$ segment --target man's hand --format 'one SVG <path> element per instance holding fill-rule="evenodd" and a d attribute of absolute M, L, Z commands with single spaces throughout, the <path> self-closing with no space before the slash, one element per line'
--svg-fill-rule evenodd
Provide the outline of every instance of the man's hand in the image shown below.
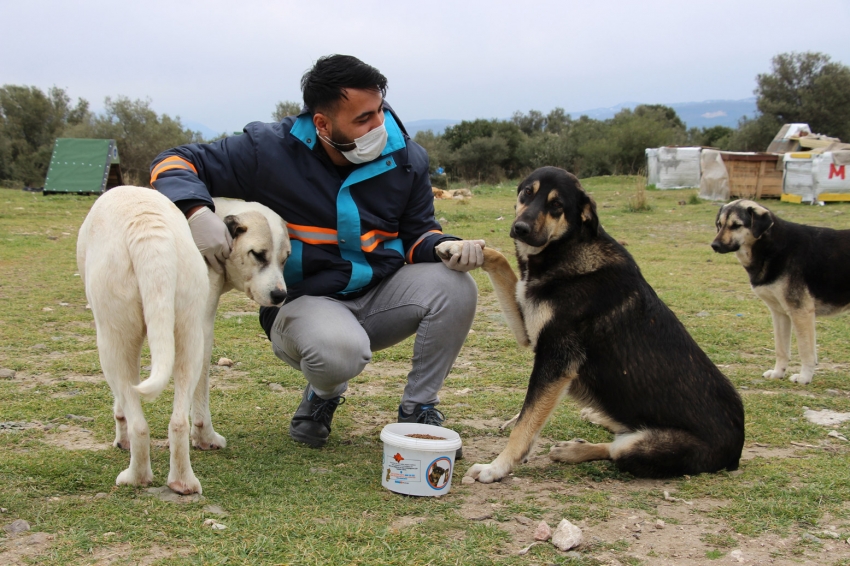
<path fill-rule="evenodd" d="M 226 225 L 213 211 L 205 206 L 203 206 L 189 216 L 188 221 L 194 242 L 205 259 L 212 269 L 220 274 L 224 274 L 224 263 L 230 254 L 232 246 L 232 238 Z"/>
<path fill-rule="evenodd" d="M 466 272 L 482 266 L 484 261 L 483 250 L 485 246 L 485 240 L 464 240 L 458 241 L 444 242 L 438 245 L 437 254 L 445 265 L 451 269 L 462 272 Z"/>

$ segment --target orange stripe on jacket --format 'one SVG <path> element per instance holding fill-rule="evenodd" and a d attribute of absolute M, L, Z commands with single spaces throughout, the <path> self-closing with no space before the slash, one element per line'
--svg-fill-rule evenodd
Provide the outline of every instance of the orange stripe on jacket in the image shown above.
<path fill-rule="evenodd" d="M 314 226 L 298 225 L 291 223 L 287 223 L 287 227 L 293 230 L 297 231 L 314 232 L 328 234 L 336 234 L 338 230 L 327 228 L 316 227 Z"/>
<path fill-rule="evenodd" d="M 435 233 L 442 234 L 442 230 L 432 230 L 422 235 L 420 238 L 411 248 L 408 253 L 407 258 L 408 263 L 412 264 L 413 263 L 412 259 L 414 251 L 418 245 L 422 242 L 429 233 Z"/>
<path fill-rule="evenodd" d="M 158 163 L 154 168 L 151 174 L 151 183 L 155 181 L 159 176 L 163 172 L 174 169 L 185 169 L 193 171 L 197 176 L 197 170 L 192 163 L 178 156 L 171 156 Z"/>

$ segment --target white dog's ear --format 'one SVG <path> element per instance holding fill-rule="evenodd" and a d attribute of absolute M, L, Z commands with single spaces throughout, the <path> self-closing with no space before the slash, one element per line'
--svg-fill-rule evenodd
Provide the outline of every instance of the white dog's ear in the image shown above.
<path fill-rule="evenodd" d="M 239 219 L 238 215 L 228 215 L 223 220 L 229 231 L 232 238 L 235 239 L 241 234 L 247 231 L 247 226 L 241 223 Z"/>

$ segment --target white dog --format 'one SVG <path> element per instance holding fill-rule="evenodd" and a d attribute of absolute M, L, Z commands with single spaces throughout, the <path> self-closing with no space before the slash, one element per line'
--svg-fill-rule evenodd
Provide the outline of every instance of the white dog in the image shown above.
<path fill-rule="evenodd" d="M 235 287 L 263 306 L 282 303 L 286 295 L 282 267 L 291 250 L 284 222 L 269 209 L 259 204 L 216 199 L 216 212 L 224 220 L 233 237 L 233 248 L 222 275 L 209 268 L 196 248 L 186 220 L 176 206 L 154 189 L 124 186 L 111 189 L 97 200 L 80 228 L 77 246 L 77 263 L 95 319 L 102 370 L 115 398 L 116 446 L 131 451 L 130 466 L 117 477 L 116 484 L 146 485 L 152 482 L 149 429 L 142 411 L 140 398 L 151 400 L 161 393 L 173 372 L 175 385 L 174 407 L 168 431 L 171 456 L 168 486 L 176 492 L 186 494 L 202 491 L 189 462 L 189 409 L 192 405 L 192 443 L 200 449 L 224 448 L 227 441 L 213 430 L 209 413 L 208 372 L 216 308 L 221 294 Z M 139 384 L 140 349 L 147 332 L 153 367 L 150 378 Z"/>

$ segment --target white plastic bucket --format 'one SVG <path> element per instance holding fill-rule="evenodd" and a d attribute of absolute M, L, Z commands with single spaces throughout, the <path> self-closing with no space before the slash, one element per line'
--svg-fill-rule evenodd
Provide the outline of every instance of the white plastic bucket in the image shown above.
<path fill-rule="evenodd" d="M 392 423 L 383 428 L 380 437 L 384 444 L 382 475 L 382 485 L 391 491 L 402 494 L 418 496 L 441 496 L 448 492 L 450 488 L 456 452 L 463 445 L 460 436 L 457 432 L 441 427 L 415 423 Z M 442 439 L 419 438 L 408 436 L 413 434 L 418 435 L 428 435 Z"/>

